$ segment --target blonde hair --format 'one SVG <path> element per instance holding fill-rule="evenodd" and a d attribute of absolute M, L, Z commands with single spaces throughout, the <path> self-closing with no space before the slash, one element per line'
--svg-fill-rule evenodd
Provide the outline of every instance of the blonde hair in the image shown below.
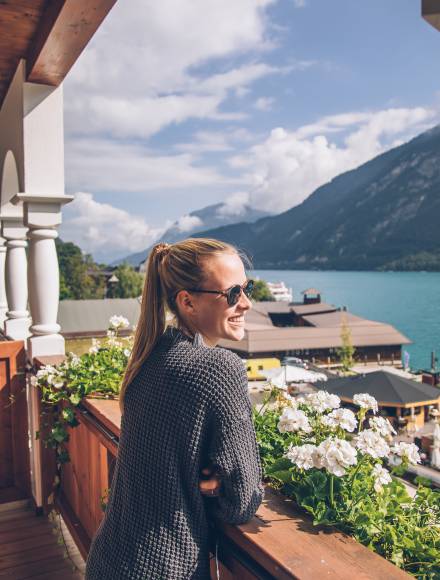
<path fill-rule="evenodd" d="M 175 302 L 175 297 L 180 290 L 198 287 L 204 280 L 203 261 L 209 257 L 223 253 L 234 253 L 246 260 L 233 245 L 214 239 L 190 238 L 171 245 L 163 243 L 156 244 L 150 252 L 142 298 L 141 311 L 135 335 L 133 349 L 124 376 L 119 397 L 121 412 L 123 412 L 124 400 L 127 387 L 133 380 L 152 351 L 157 342 L 164 332 L 166 327 L 166 316 L 167 308 L 178 319 L 178 313 Z"/>

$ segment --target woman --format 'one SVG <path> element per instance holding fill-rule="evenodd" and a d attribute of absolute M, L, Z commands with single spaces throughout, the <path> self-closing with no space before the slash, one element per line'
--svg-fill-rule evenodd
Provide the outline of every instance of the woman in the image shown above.
<path fill-rule="evenodd" d="M 118 456 L 108 504 L 104 519 L 93 541 L 87 563 L 86 580 L 182 580 L 209 579 L 209 522 L 216 519 L 233 524 L 243 523 L 251 519 L 262 500 L 261 472 L 247 389 L 247 377 L 242 361 L 232 352 L 216 347 L 220 339 L 239 340 L 244 336 L 244 315 L 251 306 L 252 281 L 247 281 L 242 260 L 234 246 L 212 239 L 188 239 L 172 245 L 159 244 L 154 247 L 149 258 L 141 312 L 132 353 L 123 382 L 120 398 L 122 421 Z M 175 327 L 166 327 L 166 311 L 174 313 Z"/>

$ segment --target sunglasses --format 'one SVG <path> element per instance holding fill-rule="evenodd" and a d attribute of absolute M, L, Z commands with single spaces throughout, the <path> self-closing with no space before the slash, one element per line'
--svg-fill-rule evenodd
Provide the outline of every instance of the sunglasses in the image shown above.
<path fill-rule="evenodd" d="M 242 292 L 247 296 L 245 297 L 251 298 L 254 287 L 254 280 L 249 280 L 242 286 L 238 284 L 233 286 L 226 291 L 214 290 L 206 290 L 197 288 L 193 289 L 188 289 L 189 292 L 206 293 L 221 295 L 226 297 L 228 305 L 231 306 L 235 305 L 238 302 Z"/>

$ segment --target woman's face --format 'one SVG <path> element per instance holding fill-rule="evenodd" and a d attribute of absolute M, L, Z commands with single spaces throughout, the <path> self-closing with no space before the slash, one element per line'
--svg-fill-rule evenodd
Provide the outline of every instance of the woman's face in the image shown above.
<path fill-rule="evenodd" d="M 234 305 L 229 307 L 226 296 L 219 294 L 194 293 L 182 291 L 179 294 L 180 310 L 185 321 L 191 329 L 201 333 L 206 343 L 210 346 L 215 346 L 220 339 L 241 340 L 244 335 L 244 315 L 252 306 L 251 302 L 242 291 L 238 302 Z M 199 289 L 225 291 L 235 285 L 244 285 L 247 279 L 241 258 L 236 254 L 222 253 L 206 260 L 203 265 L 205 278 Z"/>

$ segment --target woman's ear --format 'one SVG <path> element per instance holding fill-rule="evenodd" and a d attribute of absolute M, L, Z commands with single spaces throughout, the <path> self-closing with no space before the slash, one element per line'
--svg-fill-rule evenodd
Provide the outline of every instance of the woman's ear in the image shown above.
<path fill-rule="evenodd" d="M 179 312 L 185 315 L 190 315 L 194 313 L 194 303 L 192 295 L 186 290 L 182 290 L 177 293 L 175 300 Z"/>

